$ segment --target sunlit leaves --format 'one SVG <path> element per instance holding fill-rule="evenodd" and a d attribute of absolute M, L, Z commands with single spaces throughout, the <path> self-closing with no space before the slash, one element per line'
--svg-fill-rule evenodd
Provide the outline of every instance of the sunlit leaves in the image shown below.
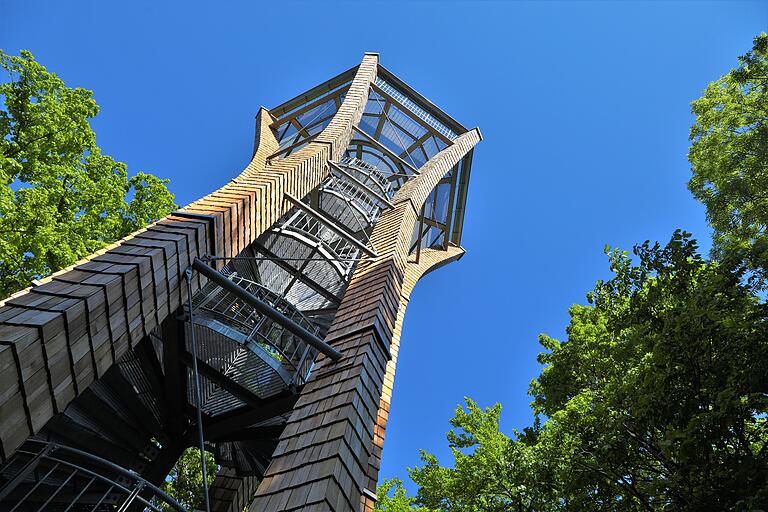
<path fill-rule="evenodd" d="M 736 510 L 765 505 L 768 495 L 768 434 L 765 417 L 768 412 L 768 310 L 743 281 L 746 266 L 704 261 L 689 234 L 678 230 L 667 245 L 645 243 L 634 248 L 634 257 L 623 251 L 607 250 L 613 278 L 598 282 L 591 295 L 592 306 L 573 305 L 565 341 L 541 335 L 540 341 L 545 350 L 538 359 L 545 367 L 530 389 L 537 418 L 533 426 L 509 437 L 500 431 L 500 405 L 483 409 L 470 400 L 456 410 L 447 439 L 453 455 L 452 464 L 444 465 L 432 454 L 422 453 L 422 465 L 410 471 L 419 488 L 417 502 L 444 512 L 508 511 L 537 511 Z"/>
<path fill-rule="evenodd" d="M 705 204 L 710 222 L 715 231 L 716 249 L 720 251 L 746 251 L 757 271 L 762 275 L 768 266 L 768 241 L 765 236 L 768 218 L 768 36 L 764 33 L 755 38 L 752 51 L 739 58 L 739 66 L 708 86 L 701 97 L 692 103 L 692 112 L 697 117 L 690 134 L 692 144 L 688 155 L 693 173 L 689 186 L 695 197 Z"/>
<path fill-rule="evenodd" d="M 552 504 L 557 502 L 557 498 L 552 492 L 550 467 L 542 462 L 547 457 L 536 443 L 537 433 L 534 428 L 523 433 L 515 433 L 523 439 L 515 442 L 499 430 L 501 406 L 497 404 L 484 410 L 467 397 L 464 407 L 458 407 L 451 422 L 452 430 L 448 432 L 447 439 L 453 455 L 453 467 L 441 466 L 436 456 L 421 452 L 422 466 L 409 470 L 411 478 L 419 485 L 417 502 L 431 508 L 447 512 L 462 512 L 487 511 L 492 512 L 534 510 L 540 511 L 557 510 Z"/>
<path fill-rule="evenodd" d="M 129 179 L 126 165 L 102 154 L 88 120 L 100 112 L 90 90 L 70 88 L 54 73 L 50 73 L 25 50 L 17 57 L 0 52 L 0 65 L 5 74 L 0 81 L 0 248 L 0 298 L 29 285 L 32 280 L 49 274 L 162 217 L 174 208 L 173 196 L 166 188 L 166 182 L 143 172 Z"/>
<path fill-rule="evenodd" d="M 190 510 L 200 507 L 204 502 L 202 468 L 200 450 L 196 448 L 187 448 L 172 469 L 162 487 L 164 491 L 184 507 Z M 217 474 L 217 467 L 213 454 L 205 451 L 208 487 L 212 486 Z M 169 506 L 163 505 L 165 510 L 172 510 Z"/>
<path fill-rule="evenodd" d="M 377 487 L 377 500 L 375 506 L 375 510 L 379 512 L 433 512 L 426 508 L 417 506 L 414 498 L 408 496 L 401 479 L 396 478 L 392 479 L 385 479 L 383 483 Z"/>
<path fill-rule="evenodd" d="M 596 286 L 593 307 L 573 306 L 567 340 L 558 344 L 544 338 L 547 351 L 539 357 L 546 366 L 531 388 L 536 412 L 546 417 L 538 442 L 563 447 L 562 459 L 569 461 L 569 476 L 559 475 L 559 492 L 569 509 L 663 510 L 667 507 L 686 510 L 721 510 L 736 507 L 740 501 L 766 499 L 763 491 L 768 483 L 768 433 L 763 429 L 768 400 L 764 392 L 768 366 L 768 328 L 765 305 L 742 283 L 746 267 L 703 261 L 689 235 L 678 231 L 666 246 L 643 244 L 635 249 L 636 263 L 623 253 L 610 252 L 615 277 Z"/>

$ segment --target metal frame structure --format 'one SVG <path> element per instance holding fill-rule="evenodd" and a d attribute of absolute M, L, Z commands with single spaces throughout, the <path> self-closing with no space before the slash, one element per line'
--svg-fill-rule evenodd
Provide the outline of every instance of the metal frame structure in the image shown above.
<path fill-rule="evenodd" d="M 31 461 L 52 472 L 64 452 L 75 459 L 72 476 L 60 478 L 55 497 L 81 474 L 117 482 L 93 510 L 154 509 L 158 500 L 179 511 L 180 507 L 157 488 L 184 449 L 193 445 L 214 453 L 221 477 L 204 493 L 206 510 L 231 511 L 252 499 L 251 510 L 371 510 L 403 317 L 411 289 L 422 275 L 462 256 L 461 238 L 473 148 L 480 138 L 478 129 L 468 130 L 379 64 L 377 54 L 366 54 L 362 63 L 272 109 L 259 111 L 253 160 L 241 174 L 218 191 L 0 305 L 0 367 L 14 368 L 19 387 L 0 396 L 0 411 L 15 407 L 8 397 L 22 401 L 26 436 L 8 436 L 10 419 L 0 430 L 0 509 L 18 497 L 49 510 L 52 502 L 39 491 L 54 473 L 30 473 Z M 79 510 L 92 502 L 72 492 L 62 510 Z M 43 348 L 44 374 L 27 362 L 38 343 Z M 39 396 L 50 396 L 51 410 L 39 407 Z M 64 329 L 48 328 L 61 317 Z M 69 374 L 58 368 L 68 362 Z"/>

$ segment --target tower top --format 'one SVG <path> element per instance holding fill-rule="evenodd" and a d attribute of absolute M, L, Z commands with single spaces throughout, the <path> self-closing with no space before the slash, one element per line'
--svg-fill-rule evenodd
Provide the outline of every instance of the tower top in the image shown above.
<path fill-rule="evenodd" d="M 434 155 L 455 143 L 458 138 L 470 130 L 385 67 L 377 63 L 375 75 L 369 85 L 368 99 L 360 121 L 353 131 L 352 143 L 346 152 L 346 157 L 364 160 L 389 174 L 396 190 L 400 186 Z M 332 119 L 348 94 L 353 80 L 360 69 L 359 64 L 269 110 L 270 111 L 281 147 L 286 148 L 288 139 L 294 147 L 282 156 L 293 153 L 320 133 Z M 449 244 L 460 245 L 472 154 L 471 150 L 462 161 L 446 173 L 445 180 L 436 188 L 428 206 L 432 211 L 426 211 L 421 221 L 421 230 L 412 248 L 415 252 L 420 247 L 438 247 L 447 248 Z M 365 56 L 380 56 L 374 52 L 365 52 Z"/>

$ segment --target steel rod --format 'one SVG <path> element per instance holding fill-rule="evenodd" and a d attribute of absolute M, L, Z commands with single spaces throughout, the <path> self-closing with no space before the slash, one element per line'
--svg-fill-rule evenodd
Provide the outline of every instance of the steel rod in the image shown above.
<path fill-rule="evenodd" d="M 151 489 L 155 495 L 156 494 L 180 512 L 184 512 L 184 509 L 172 498 L 156 486 L 145 480 L 139 475 L 133 471 L 124 468 L 108 460 L 87 452 L 78 449 L 52 442 L 46 442 L 39 440 L 29 440 L 28 442 L 40 445 L 44 445 L 45 453 L 42 457 L 75 469 L 99 480 L 108 483 L 113 487 L 116 485 L 127 493 L 128 489 L 102 475 L 89 470 L 83 467 L 68 461 L 54 457 L 48 453 L 54 451 L 72 454 L 88 459 L 104 466 L 114 471 L 131 480 L 141 480 L 144 486 Z"/>
<path fill-rule="evenodd" d="M 318 350 L 334 361 L 338 361 L 342 354 L 313 333 L 309 331 L 273 307 L 238 285 L 214 269 L 205 264 L 201 259 L 195 258 L 192 267 L 203 275 L 250 305 L 267 317 L 281 325 L 287 330 Z"/>
<path fill-rule="evenodd" d="M 206 512 L 210 512 L 210 508 L 208 491 L 207 472 L 204 445 L 204 437 L 202 419 L 202 399 L 200 391 L 200 383 L 197 359 L 197 352 L 193 312 L 192 289 L 192 269 L 188 267 L 185 271 L 188 291 L 188 303 L 190 322 L 190 341 L 192 348 L 192 358 L 194 379 L 193 379 L 196 402 L 196 412 L 198 427 L 198 431 L 200 450 L 204 496 L 204 503 Z"/>
<path fill-rule="evenodd" d="M 0 490 L 0 502 L 15 489 L 19 484 L 25 480 L 28 475 L 34 471 L 42 459 L 47 456 L 51 449 L 51 445 L 46 445 L 40 452 L 33 454 L 31 458 L 22 469 L 18 472 L 16 476 L 4 485 Z"/>

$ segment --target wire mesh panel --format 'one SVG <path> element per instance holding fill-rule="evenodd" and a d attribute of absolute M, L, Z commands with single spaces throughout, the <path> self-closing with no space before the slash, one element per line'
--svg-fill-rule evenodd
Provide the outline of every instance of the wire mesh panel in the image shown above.
<path fill-rule="evenodd" d="M 355 245 L 306 212 L 294 208 L 279 224 L 257 240 L 254 250 L 261 256 L 273 258 L 272 262 L 260 262 L 259 267 L 264 270 L 258 273 L 263 285 L 281 295 L 300 311 L 326 308 L 333 302 L 339 301 L 360 251 Z"/>
<path fill-rule="evenodd" d="M 424 110 L 408 97 L 386 81 L 380 77 L 376 78 L 376 86 L 389 96 L 393 98 L 396 102 L 413 113 L 430 126 L 452 141 L 459 137 L 453 131 Z"/>

